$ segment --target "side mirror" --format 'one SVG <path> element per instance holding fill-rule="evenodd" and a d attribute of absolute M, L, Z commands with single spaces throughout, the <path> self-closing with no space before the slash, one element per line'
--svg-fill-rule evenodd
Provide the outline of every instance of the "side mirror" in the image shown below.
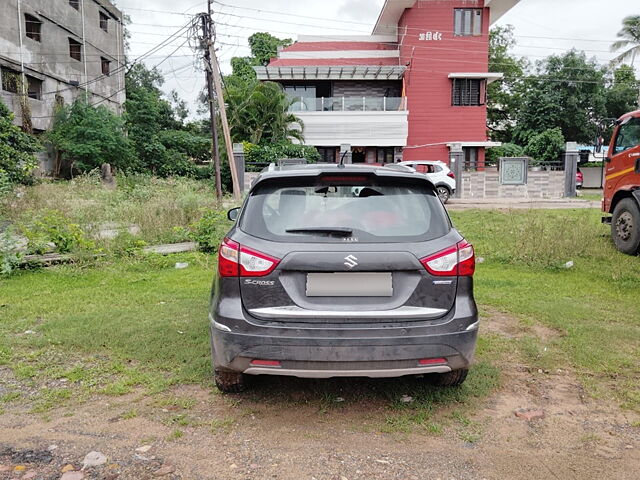
<path fill-rule="evenodd" d="M 240 207 L 236 207 L 231 209 L 227 212 L 227 215 L 228 219 L 232 221 L 236 221 L 239 216 L 240 211 Z"/>

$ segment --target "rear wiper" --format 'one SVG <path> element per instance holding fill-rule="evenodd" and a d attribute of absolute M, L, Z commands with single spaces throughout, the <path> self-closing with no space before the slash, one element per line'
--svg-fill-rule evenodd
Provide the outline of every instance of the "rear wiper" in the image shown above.
<path fill-rule="evenodd" d="M 344 237 L 352 236 L 353 230 L 349 228 L 339 227 L 308 227 L 304 228 L 296 228 L 284 230 L 288 233 L 311 234 L 319 234 L 334 235 Z"/>

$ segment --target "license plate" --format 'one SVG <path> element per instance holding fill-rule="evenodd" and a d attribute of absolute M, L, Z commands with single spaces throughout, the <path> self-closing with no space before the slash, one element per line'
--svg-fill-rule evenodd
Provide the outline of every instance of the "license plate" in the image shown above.
<path fill-rule="evenodd" d="M 387 297 L 393 296 L 392 281 L 392 273 L 375 273 L 363 272 L 343 273 L 339 272 L 337 273 L 311 273 L 307 274 L 306 295 L 310 297 Z"/>

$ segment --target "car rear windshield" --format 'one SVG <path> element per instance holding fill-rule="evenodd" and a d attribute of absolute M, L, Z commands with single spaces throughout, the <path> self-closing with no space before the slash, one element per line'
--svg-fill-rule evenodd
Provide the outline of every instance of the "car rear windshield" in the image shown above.
<path fill-rule="evenodd" d="M 277 179 L 266 181 L 255 189 L 248 198 L 239 225 L 241 230 L 251 235 L 268 240 L 284 242 L 419 242 L 441 237 L 450 231 L 451 225 L 445 210 L 431 185 L 418 179 L 412 179 L 357 176 L 326 176 L 317 178 Z"/>

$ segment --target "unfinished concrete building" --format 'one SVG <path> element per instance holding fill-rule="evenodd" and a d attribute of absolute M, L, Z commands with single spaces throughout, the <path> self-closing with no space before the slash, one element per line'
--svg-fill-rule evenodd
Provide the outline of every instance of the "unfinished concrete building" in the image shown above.
<path fill-rule="evenodd" d="M 122 14 L 109 0 L 1 0 L 0 5 L 0 98 L 15 114 L 17 124 L 32 129 L 37 135 L 51 127 L 56 104 L 72 102 L 78 95 L 87 94 L 90 104 L 103 105 L 120 114 L 125 98 L 124 83 L 124 50 Z M 45 161 L 41 168 L 47 171 L 51 167 Z"/>

